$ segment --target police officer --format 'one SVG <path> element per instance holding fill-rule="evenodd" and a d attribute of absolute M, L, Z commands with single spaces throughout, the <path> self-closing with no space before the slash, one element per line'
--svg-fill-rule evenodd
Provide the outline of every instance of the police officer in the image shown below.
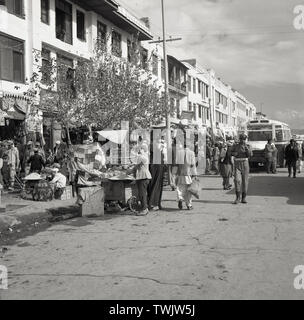
<path fill-rule="evenodd" d="M 248 190 L 249 174 L 250 169 L 249 166 L 249 158 L 252 157 L 252 151 L 249 145 L 246 144 L 247 137 L 245 134 L 241 134 L 239 138 L 240 141 L 232 147 L 232 154 L 234 161 L 234 175 L 235 179 L 236 201 L 232 204 L 238 204 L 241 202 L 247 205 L 247 201 L 246 199 Z"/>

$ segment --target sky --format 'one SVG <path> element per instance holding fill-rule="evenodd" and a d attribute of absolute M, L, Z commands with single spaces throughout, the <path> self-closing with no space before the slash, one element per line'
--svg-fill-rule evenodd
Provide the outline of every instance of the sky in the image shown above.
<path fill-rule="evenodd" d="M 304 5 L 304 0 L 164 0 L 165 4 L 167 36 L 182 37 L 182 41 L 172 42 L 169 46 L 169 52 L 179 59 L 189 59 L 196 58 L 199 64 L 205 68 L 212 68 L 223 81 L 239 91 L 257 106 L 257 111 L 263 111 L 268 117 L 286 122 L 294 129 L 304 129 L 304 30 L 295 30 L 294 21 L 297 15 L 293 9 L 298 5 Z M 123 6 L 138 17 L 149 17 L 151 22 L 151 29 L 156 39 L 161 36 L 161 0 L 116 0 Z"/>

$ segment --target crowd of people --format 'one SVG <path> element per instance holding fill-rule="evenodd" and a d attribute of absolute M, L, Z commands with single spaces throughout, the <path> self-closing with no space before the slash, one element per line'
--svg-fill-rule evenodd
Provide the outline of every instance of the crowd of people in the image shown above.
<path fill-rule="evenodd" d="M 193 197 L 199 192 L 192 189 L 198 177 L 197 166 L 197 153 L 195 147 L 191 148 L 191 141 L 186 139 L 183 145 L 172 139 L 173 163 L 168 164 L 167 153 L 167 145 L 164 135 L 158 140 L 153 142 L 151 147 L 141 136 L 131 149 L 131 158 L 135 166 L 134 173 L 138 191 L 138 196 L 141 206 L 138 215 L 147 215 L 151 210 L 156 211 L 162 209 L 162 196 L 165 176 L 167 171 L 169 183 L 177 196 L 178 208 L 182 211 L 184 203 L 188 211 L 193 209 Z M 51 169 L 52 177 L 50 183 L 54 185 L 55 198 L 60 198 L 68 182 L 74 184 L 76 174 L 69 164 L 69 150 L 63 142 L 57 141 L 53 150 L 44 150 L 40 143 L 29 141 L 24 148 L 19 144 L 15 145 L 14 141 L 1 141 L 0 146 L 0 182 L 3 189 L 14 190 L 15 179 L 21 178 L 33 173 L 40 174 L 46 167 Z M 249 173 L 250 169 L 249 162 L 252 152 L 251 147 L 246 143 L 247 135 L 241 134 L 238 141 L 230 140 L 213 142 L 207 137 L 206 152 L 206 175 L 221 175 L 222 179 L 223 190 L 229 190 L 233 188 L 232 180 L 234 177 L 234 184 L 236 196 L 234 204 L 247 203 L 246 199 L 248 191 Z M 285 159 L 290 177 L 296 178 L 297 172 L 301 172 L 304 145 L 298 145 L 295 140 L 291 140 L 289 145 L 285 149 Z M 266 172 L 276 174 L 278 151 L 273 140 L 269 140 L 265 147 Z M 98 163 L 98 170 L 106 167 L 105 155 L 98 151 L 95 158 Z M 155 162 L 155 150 L 160 156 L 160 160 Z"/>
<path fill-rule="evenodd" d="M 64 143 L 57 141 L 54 150 L 44 150 L 40 142 L 29 141 L 25 146 L 12 140 L 0 141 L 0 179 L 1 189 L 9 191 L 14 191 L 17 183 L 20 189 L 22 183 L 22 179 L 30 174 L 35 173 L 39 174 L 47 167 L 52 168 L 53 178 L 51 182 L 54 186 L 55 194 L 59 197 L 66 184 L 60 172 L 64 167 L 65 161 L 67 154 L 67 149 Z"/>

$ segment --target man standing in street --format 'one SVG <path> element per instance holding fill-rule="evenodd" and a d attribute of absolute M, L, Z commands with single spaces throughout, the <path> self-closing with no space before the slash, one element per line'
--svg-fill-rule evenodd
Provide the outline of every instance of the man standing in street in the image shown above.
<path fill-rule="evenodd" d="M 252 157 L 252 152 L 250 146 L 246 144 L 247 137 L 245 134 L 241 134 L 239 138 L 240 141 L 232 147 L 231 153 L 233 157 L 234 161 L 234 171 L 235 183 L 236 199 L 233 204 L 238 204 L 241 202 L 244 204 L 248 204 L 246 199 L 248 190 L 249 178 L 249 173 L 250 169 L 249 164 L 249 158 Z M 241 198 L 242 195 L 242 200 Z"/>
<path fill-rule="evenodd" d="M 285 157 L 286 163 L 288 167 L 289 176 L 291 179 L 292 172 L 293 170 L 293 178 L 296 178 L 297 170 L 297 162 L 299 158 L 299 152 L 298 148 L 294 139 L 290 139 L 290 144 L 286 147 L 285 152 Z"/>
<path fill-rule="evenodd" d="M 19 169 L 20 161 L 19 157 L 19 153 L 18 149 L 14 146 L 14 142 L 12 141 L 8 141 L 8 152 L 7 150 L 8 158 L 8 163 L 10 170 L 10 185 L 9 190 L 13 190 L 14 189 L 15 177 Z"/>
<path fill-rule="evenodd" d="M 177 182 L 178 209 L 183 210 L 183 201 L 186 205 L 188 211 L 193 210 L 192 201 L 192 194 L 188 191 L 189 187 L 193 182 L 193 178 L 197 176 L 197 172 L 195 155 L 194 150 L 190 149 L 191 141 L 188 141 L 185 146 L 185 149 L 180 149 L 178 156 L 180 160 L 182 156 L 184 160 L 183 163 L 178 165 Z"/>
<path fill-rule="evenodd" d="M 275 150 L 276 148 L 273 142 L 274 141 L 270 139 L 266 145 L 265 148 L 266 167 L 268 175 L 269 174 L 271 173 L 275 173 L 275 167 L 274 169 L 275 162 L 274 164 L 275 160 L 274 157 L 276 156 L 275 154 Z"/>

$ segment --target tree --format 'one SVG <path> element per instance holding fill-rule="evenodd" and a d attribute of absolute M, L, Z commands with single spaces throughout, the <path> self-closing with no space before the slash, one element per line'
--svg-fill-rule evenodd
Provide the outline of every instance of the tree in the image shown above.
<path fill-rule="evenodd" d="M 116 57 L 107 51 L 103 42 L 100 46 L 98 42 L 93 56 L 90 60 L 80 58 L 73 67 L 63 59 L 46 59 L 44 52 L 34 51 L 35 61 L 39 64 L 38 71 L 33 73 L 30 83 L 30 90 L 26 93 L 30 96 L 40 95 L 40 105 L 44 113 L 48 114 L 52 119 L 66 128 L 69 144 L 69 128 L 82 126 L 95 127 L 101 129 L 111 128 L 118 129 L 122 121 L 129 121 L 131 128 L 141 127 L 145 128 L 153 124 L 158 124 L 164 118 L 166 110 L 164 95 L 153 81 L 151 71 L 143 70 L 140 61 L 140 51 L 133 44 L 133 57 L 131 62 Z"/>
<path fill-rule="evenodd" d="M 109 53 L 102 47 L 97 46 L 94 57 L 89 61 L 83 60 L 78 63 L 77 70 L 75 76 L 75 85 L 77 92 L 78 100 L 77 98 L 78 108 L 84 111 L 84 118 L 90 121 L 93 126 L 101 128 L 119 128 L 121 121 L 129 121 L 131 128 L 139 127 L 145 128 L 152 124 L 158 124 L 164 118 L 166 110 L 164 95 L 156 85 L 150 71 L 142 69 L 142 65 L 139 57 L 138 50 L 134 50 L 132 62 L 128 62 L 117 58 Z M 134 57 L 138 57 L 137 61 Z"/>

